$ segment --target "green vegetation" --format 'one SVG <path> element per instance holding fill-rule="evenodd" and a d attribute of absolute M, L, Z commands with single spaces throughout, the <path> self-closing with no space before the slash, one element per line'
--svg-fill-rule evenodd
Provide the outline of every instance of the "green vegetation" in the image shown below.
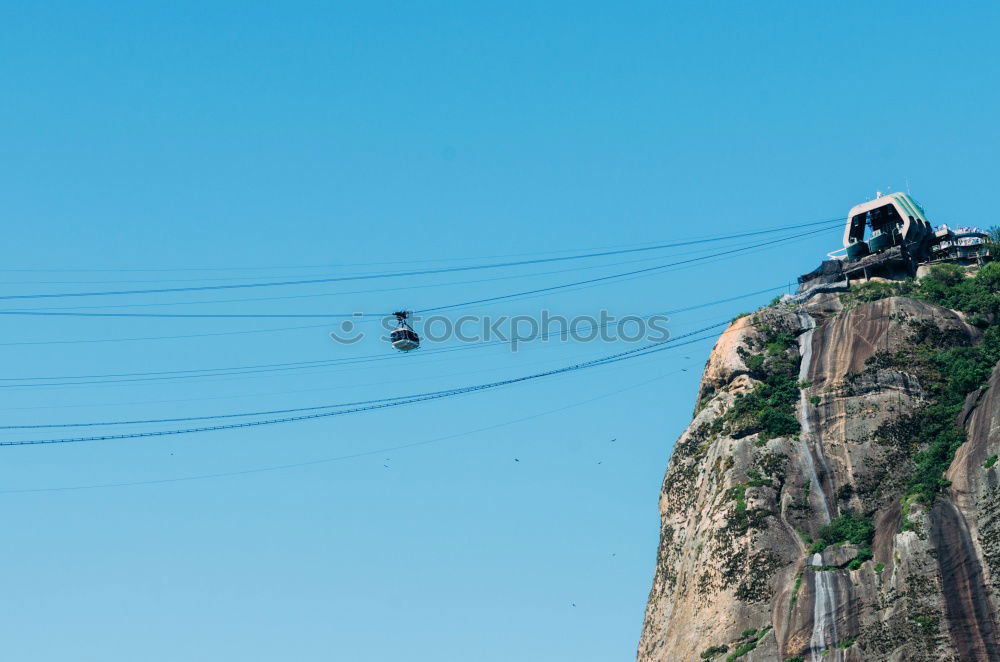
<path fill-rule="evenodd" d="M 950 484 L 942 475 L 950 465 L 956 450 L 965 440 L 965 431 L 956 421 L 967 395 L 986 383 L 993 367 L 1000 359 L 1000 326 L 994 325 L 987 329 L 982 343 L 976 347 L 960 346 L 941 349 L 926 344 L 916 347 L 911 358 L 920 373 L 921 384 L 930 392 L 934 402 L 899 420 L 896 434 L 904 433 L 912 440 L 926 443 L 926 447 L 914 454 L 915 470 L 906 494 L 916 496 L 918 500 L 928 506 L 932 505 L 939 491 Z"/>
<path fill-rule="evenodd" d="M 786 657 L 785 662 L 804 662 L 804 658 L 797 656 L 795 657 L 787 658 Z"/>
<path fill-rule="evenodd" d="M 789 604 L 789 614 L 793 610 L 797 602 L 799 590 L 800 590 L 802 582 L 802 577 L 800 574 L 796 579 L 793 589 L 791 598 Z"/>
<path fill-rule="evenodd" d="M 918 282 L 916 298 L 921 298 L 944 307 L 984 317 L 996 318 L 1000 311 L 1000 262 L 991 262 L 981 268 L 975 278 L 967 278 L 965 269 L 957 265 L 949 264 L 940 265 L 932 269 L 930 274 Z"/>
<path fill-rule="evenodd" d="M 995 260 L 996 253 L 992 250 L 995 248 L 1000 248 L 1000 226 L 993 226 L 987 230 L 988 237 L 987 242 L 988 247 L 991 249 L 991 253 Z"/>
<path fill-rule="evenodd" d="M 901 282 L 866 281 L 862 283 L 852 284 L 850 291 L 839 294 L 844 310 L 849 310 L 859 305 L 895 296 L 909 296 L 913 288 L 913 281 L 909 280 Z"/>
<path fill-rule="evenodd" d="M 917 500 L 917 496 L 914 494 L 906 494 L 901 501 L 901 531 L 915 531 L 919 528 L 909 518 L 909 517 L 913 503 Z"/>
<path fill-rule="evenodd" d="M 793 404 L 797 397 L 797 390 L 793 391 L 795 384 L 785 380 L 775 379 L 757 385 L 752 392 L 739 395 L 733 405 L 723 417 L 724 422 L 729 424 L 728 433 L 736 439 L 759 432 L 764 440 L 782 436 L 794 436 L 801 430 L 793 411 L 794 404 L 789 405 L 789 399 Z"/>
<path fill-rule="evenodd" d="M 755 640 L 742 645 L 726 658 L 727 662 L 731 662 L 749 653 L 755 649 L 757 645 L 757 641 Z"/>
<path fill-rule="evenodd" d="M 932 321 L 910 322 L 912 345 L 894 353 L 878 352 L 866 362 L 866 370 L 895 369 L 917 377 L 929 396 L 927 404 L 907 415 L 883 425 L 876 432 L 876 440 L 883 445 L 893 444 L 904 450 L 912 449 L 913 471 L 904 494 L 904 505 L 908 506 L 916 501 L 930 507 L 941 490 L 949 484 L 943 477 L 957 449 L 965 440 L 965 434 L 957 419 L 967 395 L 985 384 L 993 367 L 1000 359 L 1000 262 L 992 262 L 981 267 L 975 277 L 969 277 L 966 269 L 954 264 L 938 265 L 919 281 L 863 283 L 844 295 L 845 306 L 897 295 L 908 296 L 965 313 L 968 321 L 984 329 L 983 341 L 976 346 L 968 346 L 965 336 L 961 331 L 942 329 Z M 913 528 L 906 516 L 910 508 L 904 507 L 903 529 Z"/>
<path fill-rule="evenodd" d="M 809 501 L 809 497 L 811 485 L 809 482 L 806 482 L 802 489 L 801 499 L 791 502 L 790 507 L 794 509 L 806 511 L 810 509 Z M 803 537 L 803 541 L 809 544 L 813 543 L 808 534 L 800 533 L 800 537 Z"/>
<path fill-rule="evenodd" d="M 870 547 L 865 547 L 860 549 L 855 558 L 851 560 L 847 566 L 849 570 L 857 570 L 861 568 L 864 562 L 873 559 L 873 554 Z"/>
<path fill-rule="evenodd" d="M 870 518 L 847 511 L 820 529 L 817 540 L 810 550 L 810 554 L 815 554 L 823 551 L 827 546 L 845 542 L 849 542 L 858 546 L 858 553 L 849 563 L 847 567 L 852 570 L 859 569 L 864 562 L 872 558 L 871 544 L 874 536 L 874 526 Z"/>
<path fill-rule="evenodd" d="M 981 267 L 974 278 L 968 277 L 966 269 L 956 264 L 944 264 L 933 267 L 928 275 L 917 281 L 912 279 L 896 282 L 869 281 L 851 286 L 851 291 L 840 294 L 845 310 L 861 304 L 895 296 L 905 296 L 930 302 L 950 309 L 963 311 L 969 315 L 970 322 L 983 326 L 995 323 L 1000 311 L 1000 262 L 991 262 Z"/>
<path fill-rule="evenodd" d="M 812 405 L 816 406 L 820 404 L 822 399 L 818 396 L 810 396 L 809 401 Z"/>
<path fill-rule="evenodd" d="M 796 342 L 795 335 L 788 331 L 775 331 L 766 326 L 761 330 L 765 332 L 766 341 L 765 349 L 769 356 L 778 356 L 782 355 L 791 347 L 795 346 Z"/>
<path fill-rule="evenodd" d="M 884 563 L 879 562 L 874 566 L 874 570 L 876 573 L 880 573 L 884 570 L 885 566 Z"/>
<path fill-rule="evenodd" d="M 847 649 L 851 647 L 857 638 L 851 637 L 846 639 L 845 639 L 838 643 L 837 647 L 843 649 Z"/>
<path fill-rule="evenodd" d="M 998 455 L 990 455 L 987 459 L 983 465 L 985 469 L 988 469 L 995 465 L 998 459 Z"/>
<path fill-rule="evenodd" d="M 725 645 L 719 645 L 717 646 L 712 646 L 708 648 L 700 654 L 701 659 L 710 660 L 729 651 L 729 647 Z"/>
<path fill-rule="evenodd" d="M 751 487 L 757 487 L 764 486 L 773 487 L 774 483 L 771 479 L 762 477 L 760 473 L 752 470 L 747 472 L 751 480 L 735 485 L 727 491 L 727 498 L 736 501 L 736 508 L 734 513 L 728 517 L 728 525 L 735 533 L 744 533 L 751 529 L 766 528 L 766 518 L 774 513 L 763 508 L 747 509 L 746 500 L 746 488 Z"/>
<path fill-rule="evenodd" d="M 839 487 L 836 492 L 836 496 L 838 500 L 850 500 L 854 493 L 854 487 L 850 483 L 846 483 Z"/>
<path fill-rule="evenodd" d="M 988 230 L 988 237 L 986 241 L 987 246 L 992 259 L 996 260 L 998 255 L 1000 255 L 1000 226 L 994 226 Z"/>
<path fill-rule="evenodd" d="M 874 534 L 874 527 L 872 522 L 869 518 L 847 511 L 820 529 L 818 536 L 824 547 L 842 542 L 849 542 L 859 545 L 869 544 Z"/>
<path fill-rule="evenodd" d="M 749 653 L 754 650 L 765 635 L 770 631 L 771 627 L 766 625 L 757 635 L 757 630 L 745 630 L 740 640 L 752 637 L 750 640 L 742 644 L 731 654 L 726 658 L 726 662 L 731 662 Z"/>
<path fill-rule="evenodd" d="M 728 495 L 729 497 L 737 501 L 737 506 L 736 510 L 737 516 L 741 516 L 745 514 L 746 510 L 745 492 L 746 488 L 746 484 L 741 484 L 729 489 Z"/>
<path fill-rule="evenodd" d="M 751 376 L 760 381 L 751 392 L 739 395 L 721 420 L 727 434 L 737 439 L 758 432 L 762 441 L 778 437 L 791 437 L 798 434 L 800 426 L 795 414 L 795 407 L 799 398 L 799 386 L 796 379 L 799 362 L 788 352 L 796 343 L 795 334 L 788 330 L 780 330 L 764 325 L 760 327 L 761 339 L 759 349 L 764 352 L 753 353 L 742 347 L 738 350 Z"/>
<path fill-rule="evenodd" d="M 760 630 L 754 629 L 744 630 L 739 639 L 737 648 L 731 654 L 726 657 L 726 662 L 732 662 L 754 650 L 763 637 L 771 630 L 771 626 L 767 626 Z M 729 647 L 724 644 L 709 647 L 700 654 L 701 659 L 706 660 L 711 660 L 729 651 Z"/>
<path fill-rule="evenodd" d="M 756 354 L 745 357 L 744 361 L 748 369 L 752 373 L 758 373 L 762 371 L 766 357 L 762 354 Z"/>

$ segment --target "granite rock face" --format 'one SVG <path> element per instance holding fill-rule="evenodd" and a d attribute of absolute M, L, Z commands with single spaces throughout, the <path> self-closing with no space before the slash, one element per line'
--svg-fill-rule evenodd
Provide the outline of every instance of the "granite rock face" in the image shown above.
<path fill-rule="evenodd" d="M 777 304 L 735 321 L 719 339 L 705 367 L 694 418 L 674 446 L 662 487 L 660 544 L 638 652 L 639 662 L 712 659 L 849 662 L 864 660 L 1000 660 L 996 586 L 1000 577 L 1000 465 L 989 461 L 1000 452 L 1000 365 L 994 368 L 989 385 L 969 395 L 958 421 L 967 434 L 945 475 L 951 482 L 928 507 L 907 494 L 915 452 L 926 440 L 907 437 L 906 421 L 928 403 L 928 385 L 919 371 L 892 359 L 921 333 L 957 346 L 976 346 L 982 334 L 957 312 L 912 299 L 895 296 L 845 310 L 835 294 L 818 294 L 802 304 Z M 868 542 L 846 541 L 817 545 L 825 525 L 861 514 L 869 524 Z M 750 422 L 743 410 L 751 395 L 764 404 Z M 795 420 L 783 420 L 783 407 Z"/>

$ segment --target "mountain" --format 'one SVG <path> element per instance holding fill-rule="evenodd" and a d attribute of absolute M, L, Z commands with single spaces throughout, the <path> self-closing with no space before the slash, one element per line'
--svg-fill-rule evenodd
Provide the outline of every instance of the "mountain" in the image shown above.
<path fill-rule="evenodd" d="M 693 419 L 673 448 L 660 496 L 661 529 L 656 565 L 637 657 L 640 662 L 703 660 L 854 662 L 864 660 L 1000 660 L 997 589 L 1000 585 L 1000 291 L 1000 262 L 977 269 L 948 265 L 934 267 L 919 280 L 867 282 L 844 291 L 789 297 L 735 320 L 718 340 L 704 369 Z"/>

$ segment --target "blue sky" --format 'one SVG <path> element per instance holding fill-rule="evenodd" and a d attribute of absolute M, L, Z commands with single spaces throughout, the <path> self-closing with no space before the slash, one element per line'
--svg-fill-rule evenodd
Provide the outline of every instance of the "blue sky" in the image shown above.
<path fill-rule="evenodd" d="M 880 190 L 911 190 L 934 221 L 984 224 L 998 173 L 997 8 L 984 3 L 796 4 L 537 3 L 504 7 L 479 3 L 63 3 L 0 5 L 0 192 L 6 232 L 0 250 L 4 294 L 133 289 L 356 274 L 486 262 L 492 257 L 674 241 L 835 218 Z M 633 656 L 656 555 L 658 492 L 673 441 L 688 421 L 709 341 L 641 359 L 454 399 L 304 423 L 146 440 L 0 448 L 0 512 L 7 536 L 0 606 L 0 636 L 7 659 L 68 660 L 623 660 Z M 0 409 L 5 425 L 183 416 L 307 406 L 427 391 L 517 376 L 627 349 L 623 343 L 545 343 L 515 353 L 494 348 L 282 372 L 104 384 L 4 387 Z M 0 339 L 3 377 L 65 376 L 196 369 L 370 356 L 390 351 L 374 337 L 347 348 L 328 340 L 334 321 L 5 317 Z M 656 264 L 618 265 L 640 254 L 581 264 L 260 290 L 6 302 L 5 308 L 164 304 L 111 311 L 320 313 L 412 309 L 488 297 Z M 642 314 L 675 309 L 785 284 L 840 244 L 839 228 L 780 247 L 627 281 L 459 311 L 480 314 Z M 673 317 L 676 335 L 726 319 L 772 298 L 762 295 Z M 360 457 L 216 478 L 93 489 L 15 492 L 231 473 L 365 453 Z M 221 299 L 292 295 L 304 298 L 220 303 Z M 47 433 L 0 431 L 4 439 L 43 438 Z M 691 256 L 689 247 L 659 254 L 665 262 Z M 593 265 L 594 269 L 544 275 L 543 271 Z"/>

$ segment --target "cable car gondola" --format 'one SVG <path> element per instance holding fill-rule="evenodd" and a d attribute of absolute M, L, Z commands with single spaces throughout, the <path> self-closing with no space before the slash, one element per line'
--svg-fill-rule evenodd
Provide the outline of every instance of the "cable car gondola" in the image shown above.
<path fill-rule="evenodd" d="M 393 347 L 399 351 L 408 352 L 419 348 L 419 337 L 415 331 L 410 326 L 407 321 L 408 313 L 404 311 L 394 313 L 399 325 L 390 334 L 390 341 Z"/>

